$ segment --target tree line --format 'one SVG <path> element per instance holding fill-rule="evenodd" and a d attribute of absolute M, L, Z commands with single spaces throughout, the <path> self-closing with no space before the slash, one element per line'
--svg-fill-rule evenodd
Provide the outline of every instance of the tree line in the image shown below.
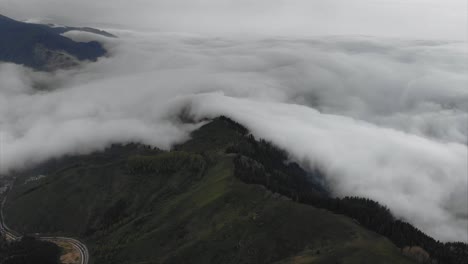
<path fill-rule="evenodd" d="M 468 260 L 468 245 L 464 243 L 444 243 L 437 241 L 405 221 L 395 218 L 388 208 L 370 199 L 359 197 L 347 197 L 341 198 L 331 197 L 324 186 L 320 184 L 320 179 L 324 177 L 318 170 L 311 173 L 304 170 L 296 163 L 288 162 L 288 157 L 285 151 L 264 140 L 257 140 L 251 135 L 247 135 L 245 139 L 227 148 L 226 152 L 238 154 L 234 160 L 235 170 L 235 176 L 246 183 L 263 185 L 270 190 L 290 198 L 297 202 L 324 209 L 353 218 L 363 226 L 390 239 L 398 248 L 403 248 L 416 246 L 422 248 L 430 255 L 430 259 L 426 259 L 424 263 L 466 264 Z"/>

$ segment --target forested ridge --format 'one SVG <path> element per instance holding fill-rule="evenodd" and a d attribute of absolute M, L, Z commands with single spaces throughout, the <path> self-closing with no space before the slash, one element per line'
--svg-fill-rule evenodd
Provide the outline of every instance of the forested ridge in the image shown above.
<path fill-rule="evenodd" d="M 239 129 L 245 135 L 245 139 L 228 148 L 226 152 L 238 154 L 234 160 L 235 168 L 235 176 L 247 183 L 260 184 L 272 191 L 288 197 L 297 202 L 310 205 L 348 216 L 356 220 L 363 226 L 388 238 L 401 249 L 415 247 L 419 247 L 425 250 L 430 257 L 421 261 L 425 263 L 436 263 L 457 264 L 468 263 L 468 245 L 460 242 L 448 243 L 439 242 L 407 222 L 395 218 L 388 208 L 375 201 L 361 197 L 346 197 L 342 198 L 330 197 L 325 190 L 325 186 L 315 183 L 323 177 L 318 169 L 309 174 L 296 163 L 289 161 L 287 153 L 266 140 L 257 140 L 245 130 Z M 225 118 L 237 126 L 242 125 Z"/>
<path fill-rule="evenodd" d="M 174 147 L 170 152 L 139 144 L 114 145 L 102 152 L 60 158 L 19 173 L 5 206 L 6 222 L 14 229 L 24 233 L 40 232 L 45 234 L 77 237 L 86 242 L 92 259 L 96 263 L 128 264 L 141 263 L 252 263 L 348 263 L 352 264 L 397 263 L 406 264 L 418 262 L 437 263 L 463 263 L 466 258 L 466 244 L 446 244 L 438 243 L 408 224 L 395 219 L 388 209 L 373 201 L 361 198 L 330 198 L 321 170 L 307 171 L 288 159 L 288 154 L 267 141 L 255 139 L 246 128 L 224 116 L 213 120 L 192 133 L 191 139 Z M 38 174 L 46 176 L 36 181 L 28 181 L 30 177 Z M 425 249 L 410 248 L 411 244 Z M 426 250 L 432 258 L 426 258 Z"/>

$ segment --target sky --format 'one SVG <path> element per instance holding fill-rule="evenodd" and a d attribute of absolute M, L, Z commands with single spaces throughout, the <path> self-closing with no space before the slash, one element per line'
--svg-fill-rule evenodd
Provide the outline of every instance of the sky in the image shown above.
<path fill-rule="evenodd" d="M 104 25 L 115 27 L 129 27 L 152 30 L 185 32 L 220 35 L 242 34 L 289 35 L 303 36 L 320 35 L 365 35 L 389 37 L 432 39 L 465 39 L 467 28 L 467 5 L 465 0 L 355 0 L 351 1 L 343 0 L 135 0 L 131 1 L 125 0 L 76 1 L 72 0 L 0 0 L 0 10 L 6 15 L 21 19 L 29 19 L 34 18 L 69 24 Z"/>
<path fill-rule="evenodd" d="M 0 159 L 0 173 L 33 165 L 50 158 L 72 153 L 86 153 L 104 148 L 112 143 L 139 142 L 167 149 L 174 144 L 188 139 L 191 132 L 202 124 L 181 124 L 177 117 L 182 111 L 198 119 L 226 115 L 247 126 L 255 136 L 270 140 L 290 153 L 290 158 L 308 169 L 318 168 L 325 172 L 327 182 L 335 196 L 357 195 L 372 198 L 389 207 L 396 216 L 410 222 L 428 234 L 444 241 L 468 241 L 468 175 L 467 159 L 468 90 L 465 1 L 410 0 L 406 1 L 368 0 L 344 1 L 281 0 L 117 1 L 0 0 L 0 8 L 4 15 L 31 21 L 45 21 L 59 24 L 101 26 L 119 37 L 115 39 L 74 31 L 64 35 L 77 41 L 100 40 L 109 52 L 109 56 L 74 69 L 47 73 L 35 72 L 18 65 L 0 64 L 0 123 L 2 143 Z"/>

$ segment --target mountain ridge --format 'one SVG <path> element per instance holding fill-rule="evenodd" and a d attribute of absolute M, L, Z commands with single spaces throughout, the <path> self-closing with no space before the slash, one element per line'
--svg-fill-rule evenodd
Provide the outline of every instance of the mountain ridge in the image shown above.
<path fill-rule="evenodd" d="M 328 196 L 325 187 L 312 177 L 321 177 L 319 172 L 308 173 L 294 163 L 285 163 L 285 153 L 268 142 L 255 139 L 242 125 L 222 116 L 193 132 L 190 140 L 176 146 L 169 152 L 137 144 L 115 145 L 103 152 L 54 160 L 18 175 L 6 209 L 7 221 L 15 229 L 25 233 L 37 231 L 78 236 L 88 242 L 95 263 L 131 263 L 149 261 L 160 263 L 180 263 L 190 259 L 190 263 L 334 263 L 334 261 L 348 261 L 352 263 L 413 263 L 406 255 L 416 259 L 421 256 L 421 261 L 436 261 L 426 256 L 437 256 L 439 263 L 461 263 L 466 255 L 463 244 L 437 248 L 427 248 L 427 238 L 403 223 L 396 222 L 390 228 L 401 242 L 394 246 L 395 238 L 387 234 L 390 240 L 377 234 L 386 230 L 386 223 L 394 223 L 394 219 L 385 207 L 367 199 L 353 198 L 336 199 Z M 35 181 L 26 181 L 37 173 L 46 176 Z M 424 254 L 415 254 L 417 246 Z"/>

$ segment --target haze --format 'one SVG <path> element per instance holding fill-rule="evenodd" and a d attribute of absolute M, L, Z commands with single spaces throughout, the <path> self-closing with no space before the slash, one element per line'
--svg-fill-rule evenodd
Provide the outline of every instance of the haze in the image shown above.
<path fill-rule="evenodd" d="M 406 38 L 465 39 L 467 23 L 466 19 L 467 7 L 465 0 L 355 0 L 351 1 L 339 0 L 174 0 L 138 0 L 130 1 L 120 0 L 84 1 L 62 0 L 0 0 L 0 11 L 19 19 L 41 19 L 54 22 L 95 26 L 128 27 L 152 30 L 187 32 L 220 35 L 243 34 L 263 34 L 307 36 L 314 35 L 337 35 L 350 34 Z"/>
<path fill-rule="evenodd" d="M 177 117 L 182 111 L 200 119 L 224 114 L 247 126 L 255 135 L 272 141 L 291 153 L 291 158 L 308 168 L 321 168 L 335 196 L 356 195 L 372 198 L 388 206 L 397 215 L 438 239 L 446 241 L 468 241 L 466 230 L 468 224 L 467 139 L 468 104 L 465 1 L 414 0 L 410 1 L 365 0 L 353 1 L 262 0 L 258 1 L 209 0 L 193 1 L 60 1 L 44 0 L 10 1 L 0 0 L 0 9 L 6 15 L 21 19 L 72 25 L 102 27 L 117 35 L 119 39 L 109 39 L 79 32 L 70 32 L 65 35 L 76 40 L 96 39 L 103 42 L 110 53 L 109 57 L 73 70 L 44 73 L 34 72 L 18 65 L 0 64 L 0 121 L 2 137 L 1 172 L 6 172 L 70 153 L 87 153 L 118 142 L 141 142 L 167 149 L 177 142 L 184 141 L 199 124 L 181 124 Z"/>

